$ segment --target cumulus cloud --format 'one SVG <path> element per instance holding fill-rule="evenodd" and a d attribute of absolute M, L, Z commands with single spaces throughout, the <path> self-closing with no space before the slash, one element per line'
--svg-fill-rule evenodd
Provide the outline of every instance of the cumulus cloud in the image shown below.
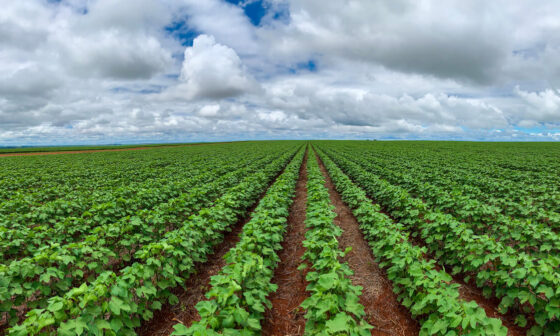
<path fill-rule="evenodd" d="M 3 97 L 14 98 L 29 96 L 48 96 L 50 92 L 62 84 L 60 77 L 56 72 L 40 68 L 34 65 L 30 65 L 17 69 L 10 74 L 4 73 L 0 78 L 0 93 Z"/>
<path fill-rule="evenodd" d="M 201 117 L 205 117 L 209 118 L 218 116 L 218 112 L 220 111 L 220 105 L 218 104 L 214 104 L 210 105 L 206 105 L 201 108 L 198 113 Z"/>
<path fill-rule="evenodd" d="M 216 43 L 214 36 L 200 35 L 193 42 L 193 46 L 185 49 L 184 60 L 179 78 L 183 83 L 179 85 L 175 92 L 182 91 L 187 99 L 201 98 L 214 99 L 220 99 L 237 96 L 255 89 L 257 85 L 253 78 L 246 73 L 241 60 L 234 50 L 224 45 Z"/>
<path fill-rule="evenodd" d="M 122 0 L 118 1 L 106 0 L 98 0 L 90 3 L 87 8 L 88 14 L 80 20 L 82 28 L 95 28 L 99 27 L 110 28 L 116 28 L 134 32 L 139 30 L 152 31 L 169 23 L 172 18 L 172 14 L 169 10 L 164 1 L 152 0 Z"/>
<path fill-rule="evenodd" d="M 186 17 L 189 25 L 194 29 L 214 37 L 220 43 L 225 44 L 233 48 L 239 53 L 245 55 L 253 55 L 258 53 L 259 45 L 255 35 L 256 33 L 250 22 L 249 18 L 245 15 L 242 8 L 222 0 L 207 0 L 203 1 L 195 0 L 183 0 L 184 5 L 179 12 Z"/>
<path fill-rule="evenodd" d="M 560 90 L 547 89 L 539 92 L 530 92 L 522 90 L 516 86 L 515 91 L 525 104 L 524 112 L 521 116 L 526 119 L 522 119 L 522 126 L 533 126 L 538 123 L 543 123 L 560 124 Z"/>
<path fill-rule="evenodd" d="M 290 78 L 272 84 L 266 87 L 269 99 L 269 105 L 285 111 L 291 111 L 304 119 L 318 118 L 328 120 L 331 124 L 357 128 L 362 127 L 369 132 L 376 131 L 382 134 L 389 134 L 393 132 L 414 132 L 426 129 L 439 132 L 448 132 L 452 130 L 460 130 L 460 126 L 479 129 L 489 129 L 508 126 L 508 121 L 503 111 L 498 107 L 479 99 L 469 98 L 461 98 L 443 93 L 428 93 L 414 97 L 406 93 L 399 95 L 375 92 L 365 86 L 360 88 L 350 88 L 324 83 L 329 81 L 325 77 L 320 81 L 311 81 L 307 79 L 298 79 Z"/>

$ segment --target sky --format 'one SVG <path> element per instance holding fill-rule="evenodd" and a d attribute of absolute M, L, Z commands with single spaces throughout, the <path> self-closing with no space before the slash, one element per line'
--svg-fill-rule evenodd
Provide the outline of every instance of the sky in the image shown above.
<path fill-rule="evenodd" d="M 473 0 L 469 1 L 385 0 L 63 0 L 0 1 L 0 146 L 210 141 L 261 139 L 379 139 L 525 141 L 559 141 L 560 137 L 560 1 Z"/>

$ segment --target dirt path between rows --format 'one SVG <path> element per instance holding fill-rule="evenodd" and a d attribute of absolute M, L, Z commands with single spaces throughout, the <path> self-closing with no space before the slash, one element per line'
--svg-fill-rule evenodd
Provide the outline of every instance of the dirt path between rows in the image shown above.
<path fill-rule="evenodd" d="M 524 328 L 519 327 L 515 323 L 516 314 L 510 309 L 506 315 L 498 313 L 498 307 L 501 301 L 497 299 L 488 299 L 484 297 L 481 290 L 470 284 L 465 283 L 463 280 L 456 276 L 453 276 L 454 282 L 458 283 L 461 287 L 459 288 L 460 298 L 466 301 L 474 301 L 485 310 L 487 316 L 491 318 L 501 319 L 502 323 L 508 330 L 508 336 L 525 336 L 532 325 L 532 321 L 529 321 L 528 325 Z"/>
<path fill-rule="evenodd" d="M 266 310 L 262 330 L 262 335 L 277 336 L 286 336 L 303 335 L 305 327 L 304 311 L 300 310 L 299 306 L 307 296 L 306 290 L 307 284 L 305 280 L 306 272 L 296 269 L 302 262 L 301 258 L 305 251 L 302 243 L 305 239 L 305 225 L 307 194 L 307 167 L 308 152 L 306 152 L 300 171 L 296 189 L 296 194 L 288 218 L 288 228 L 279 254 L 280 262 L 276 268 L 272 282 L 278 285 L 278 290 L 269 296 L 273 308 Z"/>
<path fill-rule="evenodd" d="M 195 306 L 199 302 L 206 299 L 205 295 L 210 289 L 210 280 L 212 276 L 217 275 L 222 268 L 227 264 L 223 256 L 239 242 L 241 233 L 244 226 L 251 218 L 253 212 L 270 187 L 284 171 L 284 168 L 274 178 L 252 206 L 245 217 L 241 219 L 233 226 L 231 231 L 225 233 L 223 241 L 216 246 L 213 252 L 208 258 L 206 262 L 200 262 L 195 265 L 196 271 L 185 281 L 184 288 L 180 287 L 174 288 L 173 293 L 178 297 L 179 302 L 172 306 L 168 304 L 163 305 L 162 309 L 154 313 L 154 317 L 151 320 L 143 322 L 141 326 L 136 329 L 136 333 L 141 336 L 158 335 L 170 335 L 174 330 L 173 326 L 178 323 L 182 323 L 190 327 L 194 322 L 201 319 Z"/>
<path fill-rule="evenodd" d="M 173 331 L 173 325 L 181 322 L 189 326 L 195 321 L 201 319 L 195 306 L 198 302 L 205 299 L 205 294 L 210 288 L 210 278 L 218 273 L 226 264 L 223 257 L 240 239 L 239 235 L 244 225 L 251 219 L 248 215 L 246 218 L 238 222 L 233 228 L 231 232 L 227 232 L 222 242 L 214 249 L 214 253 L 208 257 L 208 261 L 196 264 L 196 272 L 189 277 L 185 283 L 186 291 L 180 287 L 173 292 L 180 299 L 177 304 L 172 306 L 168 304 L 163 306 L 162 310 L 155 312 L 152 320 L 146 322 L 137 330 L 137 334 L 141 336 L 156 335 L 170 335 Z"/>
<path fill-rule="evenodd" d="M 325 185 L 329 191 L 331 201 L 335 208 L 337 215 L 334 222 L 344 230 L 339 239 L 339 245 L 342 251 L 349 247 L 353 248 L 344 258 L 354 273 L 351 277 L 352 284 L 363 287 L 360 303 L 364 306 L 367 322 L 374 326 L 371 334 L 377 336 L 418 336 L 420 328 L 418 322 L 414 320 L 406 308 L 399 303 L 397 297 L 393 292 L 391 283 L 386 277 L 385 273 L 378 265 L 367 242 L 360 231 L 359 225 L 351 210 L 343 201 L 340 195 L 336 190 L 322 162 L 319 160 L 320 168 L 326 180 Z"/>
<path fill-rule="evenodd" d="M 467 283 L 463 281 L 461 276 L 449 274 L 453 279 L 453 283 L 459 284 L 459 298 L 468 302 L 475 301 L 480 307 L 484 309 L 488 317 L 493 318 L 500 319 L 502 323 L 508 330 L 508 336 L 521 336 L 526 335 L 533 322 L 530 320 L 528 325 L 524 328 L 518 326 L 514 323 L 516 315 L 511 309 L 507 314 L 500 314 L 498 308 L 500 300 L 493 298 L 489 299 L 484 297 L 481 290 L 472 284 Z M 373 203 L 377 203 L 381 208 L 381 212 L 386 215 L 394 221 L 398 222 L 386 208 L 381 204 L 372 199 L 368 196 L 368 197 Z M 426 243 L 419 236 L 413 239 L 411 235 L 410 244 L 427 247 Z M 443 270 L 437 259 L 428 253 L 423 256 L 427 259 L 432 259 L 436 261 L 435 268 L 439 271 Z M 320 161 L 322 171 L 326 173 L 325 168 Z"/>

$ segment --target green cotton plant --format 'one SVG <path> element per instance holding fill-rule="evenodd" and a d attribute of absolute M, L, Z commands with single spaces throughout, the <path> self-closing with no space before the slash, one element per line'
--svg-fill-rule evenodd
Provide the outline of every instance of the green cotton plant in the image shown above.
<path fill-rule="evenodd" d="M 59 335 L 103 335 L 134 335 L 134 329 L 140 325 L 141 321 L 151 319 L 154 311 L 161 308 L 161 304 L 166 301 L 173 305 L 179 301 L 170 289 L 184 283 L 185 279 L 195 271 L 194 264 L 205 260 L 214 247 L 222 240 L 224 232 L 248 211 L 249 207 L 256 201 L 271 181 L 291 160 L 295 151 L 291 150 L 257 173 L 251 174 L 208 207 L 203 209 L 183 222 L 180 228 L 167 232 L 161 240 L 142 246 L 135 254 L 136 262 L 122 269 L 117 273 L 110 271 L 102 273 L 92 283 L 84 283 L 79 287 L 72 289 L 62 296 L 54 296 L 48 299 L 48 306 L 56 304 L 56 312 L 45 309 L 33 309 L 26 315 L 26 319 L 21 324 L 9 329 L 9 335 L 33 335 L 45 333 L 55 333 Z"/>
<path fill-rule="evenodd" d="M 556 270 L 560 263 L 560 258 L 554 255 L 538 258 L 513 248 L 484 234 L 476 235 L 468 223 L 456 220 L 453 216 L 430 209 L 421 199 L 412 197 L 402 188 L 391 184 L 366 171 L 358 165 L 343 158 L 337 156 L 336 159 L 349 175 L 365 188 L 368 194 L 384 205 L 391 214 L 406 226 L 412 229 L 425 241 L 430 252 L 443 264 L 451 268 L 454 273 L 463 273 L 467 282 L 472 278 L 476 285 L 482 289 L 485 296 L 493 295 L 502 301 L 498 307 L 503 314 L 512 308 L 518 315 L 515 321 L 523 327 L 528 319 L 523 315 L 528 312 L 534 312 L 535 325 L 530 329 L 530 335 L 549 335 L 560 333 L 560 292 L 556 290 L 560 285 L 560 275 Z"/>
<path fill-rule="evenodd" d="M 329 193 L 325 186 L 325 181 L 319 167 L 313 151 L 312 150 L 307 165 L 308 174 L 307 191 L 307 203 L 305 224 L 307 228 L 303 245 L 306 249 L 301 259 L 310 264 L 310 270 L 305 277 L 309 284 L 306 289 L 311 295 L 302 302 L 301 307 L 306 310 L 305 319 L 306 317 L 305 335 L 353 335 L 360 336 L 370 335 L 373 327 L 364 320 L 365 315 L 364 308 L 359 302 L 362 287 L 352 285 L 349 278 L 353 273 L 347 263 L 341 263 L 339 259 L 343 257 L 348 251 L 340 251 L 337 238 L 341 235 L 342 231 L 334 222 L 336 215 L 334 208 L 330 201 Z M 308 265 L 303 262 L 300 268 L 304 268 Z"/>
<path fill-rule="evenodd" d="M 95 189 L 93 193 L 88 189 L 68 197 L 62 197 L 35 207 L 29 212 L 19 212 L 11 213 L 8 222 L 10 227 L 1 228 L 0 255 L 4 260 L 16 260 L 23 257 L 31 257 L 42 250 L 46 243 L 56 243 L 63 244 L 79 241 L 89 234 L 93 228 L 114 223 L 135 213 L 140 209 L 152 207 L 161 202 L 179 196 L 182 192 L 191 188 L 197 180 L 204 181 L 214 176 L 203 170 L 205 165 L 200 158 L 195 158 L 192 163 L 195 169 L 188 171 L 170 168 L 168 172 L 162 172 L 164 178 L 153 179 L 103 191 Z M 173 178 L 181 177 L 177 183 L 168 182 Z M 221 167 L 220 159 L 215 159 L 214 163 Z M 223 168 L 227 167 L 226 161 L 222 160 L 224 164 Z"/>
<path fill-rule="evenodd" d="M 409 309 L 412 315 L 421 322 L 420 335 L 496 335 L 503 336 L 507 335 L 507 330 L 498 319 L 488 318 L 483 309 L 473 302 L 465 302 L 459 298 L 458 284 L 453 284 L 450 275 L 435 268 L 435 261 L 424 259 L 425 248 L 412 245 L 409 240 L 409 236 L 402 224 L 393 222 L 391 218 L 381 212 L 379 205 L 373 204 L 364 191 L 353 183 L 335 163 L 321 150 L 317 150 L 319 155 L 344 202 L 350 206 L 360 225 L 361 229 L 369 243 L 380 266 L 386 270 L 387 276 L 392 283 L 394 291 L 403 305 Z"/>
<path fill-rule="evenodd" d="M 496 152 L 491 153 L 493 164 L 498 163 L 498 167 L 490 165 L 488 161 L 482 166 L 479 161 L 480 157 L 474 157 L 456 162 L 452 159 L 454 154 L 463 155 L 461 151 L 454 153 L 447 153 L 443 156 L 435 151 L 427 151 L 423 153 L 421 161 L 417 158 L 418 150 L 409 151 L 403 147 L 399 153 L 394 153 L 390 156 L 385 156 L 377 150 L 364 146 L 356 146 L 354 153 L 360 155 L 353 155 L 371 164 L 375 163 L 386 172 L 398 174 L 404 172 L 412 175 L 409 181 L 429 181 L 430 184 L 450 190 L 454 195 L 462 198 L 467 195 L 471 200 L 476 199 L 482 203 L 471 209 L 477 211 L 495 210 L 494 215 L 499 213 L 521 220 L 535 221 L 546 227 L 560 228 L 559 214 L 560 206 L 560 195 L 554 179 L 556 172 L 548 172 L 552 166 L 550 162 L 541 167 L 545 169 L 536 174 L 530 171 L 535 167 L 529 168 L 526 164 L 519 170 L 503 169 L 503 165 L 497 160 Z M 524 156 L 517 152 L 515 157 L 523 158 L 523 162 L 527 162 Z M 382 175 L 387 176 L 375 169 L 370 171 Z M 532 153 L 530 159 L 534 165 L 534 157 Z M 500 225 L 491 225 L 492 230 Z M 437 204 L 442 204 L 440 199 Z"/>
<path fill-rule="evenodd" d="M 230 166 L 226 164 L 223 176 L 215 176 L 215 181 L 207 184 L 202 183 L 178 197 L 159 205 L 152 209 L 140 210 L 132 217 L 127 217 L 119 221 L 94 228 L 91 234 L 85 237 L 82 242 L 63 245 L 54 245 L 44 249 L 32 258 L 25 258 L 11 263 L 4 270 L 0 265 L 0 278 L 7 283 L 5 297 L 10 297 L 10 302 L 0 293 L 0 302 L 4 311 L 16 311 L 16 307 L 24 301 L 29 308 L 44 307 L 48 298 L 56 294 L 64 294 L 76 284 L 84 281 L 84 276 L 91 279 L 118 264 L 108 264 L 109 260 L 114 259 L 119 255 L 123 256 L 119 264 L 123 265 L 131 260 L 131 256 L 140 247 L 160 239 L 165 231 L 173 225 L 178 226 L 189 214 L 207 206 L 229 187 L 233 186 L 249 173 L 260 169 L 273 160 L 273 155 L 226 173 Z M 28 288 L 22 287 L 27 284 Z"/>
<path fill-rule="evenodd" d="M 277 289 L 277 285 L 271 283 L 275 268 L 279 261 L 279 257 L 276 253 L 281 247 L 289 213 L 289 208 L 292 202 L 304 154 L 302 150 L 269 189 L 251 215 L 251 219 L 244 226 L 241 233 L 240 240 L 224 257 L 227 264 L 219 273 L 211 278 L 210 282 L 211 288 L 206 294 L 207 299 L 196 304 L 201 319 L 188 328 L 182 324 L 175 325 L 173 335 L 256 335 L 260 335 L 261 323 L 266 308 L 270 306 L 267 296 Z"/>
<path fill-rule="evenodd" d="M 501 208 L 478 200 L 469 196 L 475 196 L 463 191 L 448 192 L 441 186 L 435 185 L 431 173 L 429 182 L 426 182 L 425 177 L 415 169 L 394 169 L 389 163 L 389 159 L 379 162 L 367 156 L 360 156 L 338 152 L 338 154 L 359 165 L 365 169 L 394 184 L 405 187 L 412 193 L 420 195 L 426 204 L 433 209 L 451 214 L 458 219 L 471 224 L 471 227 L 476 234 L 487 234 L 516 249 L 538 257 L 547 257 L 552 253 L 560 253 L 560 238 L 548 224 L 541 223 L 532 219 L 524 219 L 512 218 L 501 213 Z"/>

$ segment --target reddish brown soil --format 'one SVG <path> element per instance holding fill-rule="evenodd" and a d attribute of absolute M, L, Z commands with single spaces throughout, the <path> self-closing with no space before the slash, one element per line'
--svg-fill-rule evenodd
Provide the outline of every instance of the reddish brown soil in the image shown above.
<path fill-rule="evenodd" d="M 302 243 L 305 238 L 305 224 L 307 193 L 307 172 L 306 168 L 307 152 L 300 170 L 299 179 L 296 186 L 296 193 L 294 201 L 290 209 L 288 220 L 288 228 L 279 254 L 280 262 L 277 267 L 272 282 L 278 285 L 277 291 L 269 296 L 273 308 L 266 310 L 263 324 L 262 335 L 278 336 L 291 335 L 303 335 L 305 325 L 304 312 L 298 308 L 307 296 L 306 291 L 307 283 L 305 279 L 306 272 L 297 269 L 301 262 L 301 258 L 305 251 Z"/>
<path fill-rule="evenodd" d="M 458 275 L 451 275 L 453 279 L 453 283 L 459 284 L 459 297 L 467 302 L 474 301 L 485 310 L 487 316 L 491 318 L 496 318 L 501 320 L 503 325 L 508 329 L 508 336 L 525 336 L 532 325 L 532 321 L 524 328 L 517 326 L 514 321 L 515 321 L 516 314 L 510 310 L 506 315 L 499 313 L 498 307 L 500 302 L 498 299 L 492 298 L 489 299 L 484 297 L 481 290 L 472 284 L 467 283 L 462 280 L 462 276 Z M 423 240 L 417 237 L 411 239 L 411 244 L 419 246 L 426 246 Z M 429 254 L 424 254 L 424 258 L 429 259 L 436 259 Z M 444 270 L 437 262 L 434 267 L 438 270 Z"/>
<path fill-rule="evenodd" d="M 527 335 L 528 330 L 532 324 L 528 324 L 524 329 L 518 326 L 514 323 L 516 315 L 511 310 L 505 315 L 498 313 L 499 300 L 495 299 L 489 299 L 485 298 L 480 290 L 474 286 L 468 284 L 456 277 L 453 280 L 461 286 L 459 289 L 460 297 L 466 301 L 475 301 L 478 305 L 484 309 L 488 317 L 500 319 L 502 323 L 508 330 L 508 336 L 522 336 Z"/>
<path fill-rule="evenodd" d="M 239 240 L 239 236 L 245 223 L 251 218 L 248 216 L 243 220 L 238 222 L 233 228 L 231 232 L 226 233 L 223 241 L 214 249 L 214 253 L 208 257 L 208 261 L 204 263 L 198 263 L 196 266 L 196 273 L 189 277 L 185 283 L 186 291 L 180 287 L 176 289 L 174 294 L 178 296 L 180 302 L 173 306 L 167 304 L 160 311 L 156 312 L 151 320 L 144 323 L 137 331 L 137 335 L 170 335 L 173 330 L 173 325 L 181 322 L 189 326 L 195 321 L 200 319 L 198 312 L 195 308 L 196 304 L 205 298 L 205 294 L 210 288 L 210 278 L 218 273 L 220 269 L 224 267 L 226 263 L 223 257 Z"/>
<path fill-rule="evenodd" d="M 320 168 L 326 180 L 326 186 L 329 190 L 331 202 L 335 207 L 336 217 L 334 222 L 344 230 L 339 239 L 339 246 L 343 250 L 349 247 L 353 248 L 344 258 L 354 273 L 351 277 L 352 283 L 363 288 L 360 302 L 365 308 L 367 322 L 374 326 L 371 335 L 396 336 L 400 335 L 415 336 L 419 334 L 420 326 L 411 316 L 407 309 L 399 303 L 397 297 L 393 292 L 391 283 L 375 261 L 371 249 L 360 231 L 358 222 L 347 205 L 342 200 L 340 195 L 336 190 L 322 162 L 320 162 Z"/>
<path fill-rule="evenodd" d="M 466 301 L 475 301 L 478 305 L 484 309 L 488 317 L 500 319 L 502 323 L 508 330 L 508 336 L 522 336 L 527 334 L 527 332 L 533 324 L 532 318 L 528 323 L 528 325 L 524 328 L 519 327 L 515 323 L 516 314 L 510 310 L 507 314 L 500 314 L 498 308 L 500 301 L 494 298 L 485 298 L 481 290 L 472 284 L 468 284 L 462 280 L 461 276 L 454 276 L 450 274 L 453 278 L 453 282 L 459 285 L 459 297 Z M 410 236 L 410 243 L 417 246 L 426 246 L 425 242 L 420 238 Z M 386 210 L 381 204 L 377 204 L 381 206 L 381 211 L 397 223 L 397 220 L 389 213 Z M 438 260 L 429 254 L 425 254 L 423 258 Z M 442 268 L 437 262 L 434 267 L 438 270 L 442 270 Z M 325 174 L 326 171 L 321 162 L 321 168 Z M 376 203 L 375 201 L 368 196 L 372 203 Z"/>
<path fill-rule="evenodd" d="M 136 333 L 141 336 L 158 335 L 169 335 L 174 331 L 173 326 L 178 323 L 182 323 L 190 327 L 194 322 L 201 319 L 195 307 L 197 303 L 205 299 L 205 294 L 210 288 L 210 278 L 218 273 L 226 264 L 223 257 L 229 250 L 235 246 L 240 239 L 240 234 L 244 226 L 251 218 L 252 213 L 260 202 L 255 202 L 244 219 L 238 221 L 234 226 L 230 232 L 225 233 L 223 241 L 214 248 L 214 252 L 208 257 L 207 261 L 195 264 L 196 272 L 185 281 L 184 287 L 177 287 L 172 292 L 180 299 L 177 304 L 172 306 L 168 304 L 163 306 L 161 310 L 154 313 L 154 317 L 149 321 L 144 322 L 140 327 L 136 329 Z M 259 197 L 259 201 L 266 193 L 269 188 L 284 171 L 280 171 L 274 178 L 266 189 Z"/>

